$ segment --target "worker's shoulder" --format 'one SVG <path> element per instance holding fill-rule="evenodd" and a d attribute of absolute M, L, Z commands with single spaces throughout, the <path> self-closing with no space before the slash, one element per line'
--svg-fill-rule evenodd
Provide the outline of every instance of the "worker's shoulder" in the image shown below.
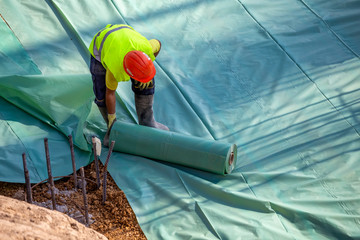
<path fill-rule="evenodd" d="M 135 29 L 129 25 L 123 24 L 109 24 L 105 27 L 108 28 L 110 30 L 116 30 L 114 29 L 119 30 L 117 29 L 121 30 L 119 29 L 130 30 L 135 31 Z"/>

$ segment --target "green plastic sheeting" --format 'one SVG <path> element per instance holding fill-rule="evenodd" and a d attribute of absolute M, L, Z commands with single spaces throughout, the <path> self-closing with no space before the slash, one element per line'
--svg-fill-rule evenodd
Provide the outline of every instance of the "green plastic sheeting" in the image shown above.
<path fill-rule="evenodd" d="M 277 0 L 273 1 L 229 0 L 194 1 L 190 0 L 168 1 L 129 0 L 79 1 L 49 0 L 0 0 L 0 36 L 0 181 L 24 182 L 21 154 L 27 152 L 31 181 L 36 182 L 47 178 L 43 138 L 48 137 L 53 171 L 58 175 L 71 174 L 71 161 L 67 136 L 72 133 L 75 142 L 77 167 L 91 163 L 91 137 L 95 135 L 102 139 L 106 131 L 106 126 L 93 100 L 91 77 L 88 70 L 89 58 L 87 48 L 96 32 L 108 24 L 121 23 L 128 24 L 148 38 L 158 38 L 162 43 L 162 49 L 154 64 L 157 70 L 154 103 L 155 119 L 166 125 L 176 134 L 237 146 L 237 160 L 231 173 L 224 176 L 166 161 L 158 161 L 142 156 L 114 151 L 108 165 L 109 173 L 125 193 L 143 231 L 148 239 L 360 239 L 360 27 L 360 0 Z M 131 85 L 127 82 L 118 85 L 116 110 L 119 126 L 128 124 L 139 129 Z M 185 162 L 199 160 L 178 154 L 179 159 Z M 101 155 L 101 161 L 107 157 L 106 148 Z"/>
<path fill-rule="evenodd" d="M 75 156 L 78 168 L 91 162 L 89 149 L 91 149 L 84 137 L 83 132 L 85 121 L 88 117 L 91 106 L 91 86 L 86 85 L 89 75 L 85 70 L 80 74 L 71 74 L 75 71 L 69 69 L 70 64 L 64 64 L 65 60 L 53 57 L 60 53 L 64 57 L 68 51 L 60 46 L 64 43 L 72 43 L 69 39 L 56 43 L 51 41 L 52 37 L 60 36 L 61 29 L 60 24 L 53 24 L 54 30 L 52 34 L 47 33 L 35 34 L 38 23 L 30 28 L 26 24 L 37 22 L 37 14 L 49 15 L 50 11 L 44 6 L 38 5 L 35 12 L 20 11 L 27 6 L 15 1 L 1 1 L 1 14 L 3 18 L 0 21 L 1 38 L 0 49 L 0 90 L 1 94 L 0 103 L 0 147 L 0 181 L 17 182 L 24 182 L 22 157 L 22 153 L 26 154 L 27 163 L 30 173 L 30 181 L 39 182 L 47 178 L 44 138 L 48 138 L 50 156 L 52 163 L 53 176 L 63 176 L 72 173 L 70 149 L 67 136 L 71 134 L 76 142 Z M 4 20 L 9 15 L 15 19 L 17 23 L 23 22 L 23 25 L 10 24 Z M 50 22 L 52 17 L 48 16 L 44 20 L 43 24 Z M 79 54 L 77 50 L 69 45 L 66 48 Z M 76 56 L 73 64 L 80 58 Z M 18 30 L 16 34 L 14 28 Z M 82 66 L 87 66 L 82 62 Z"/>
<path fill-rule="evenodd" d="M 121 152 L 169 162 L 223 175 L 231 173 L 236 164 L 237 154 L 237 148 L 235 144 L 229 144 L 225 142 L 213 141 L 172 132 L 153 128 L 115 121 L 112 127 L 109 139 L 115 142 L 113 150 Z"/>

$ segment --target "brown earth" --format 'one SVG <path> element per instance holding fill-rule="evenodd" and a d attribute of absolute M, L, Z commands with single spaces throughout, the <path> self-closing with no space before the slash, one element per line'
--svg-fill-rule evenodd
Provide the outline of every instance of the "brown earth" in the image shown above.
<path fill-rule="evenodd" d="M 136 217 L 127 200 L 123 191 L 119 189 L 109 174 L 107 174 L 107 190 L 106 201 L 104 205 L 102 203 L 102 185 L 98 190 L 96 183 L 96 174 L 94 169 L 94 162 L 85 168 L 86 188 L 89 211 L 90 228 L 104 235 L 109 239 L 124 239 L 129 240 L 146 239 L 137 221 Z M 85 225 L 85 213 L 83 193 L 81 189 L 75 191 L 72 176 L 55 181 L 56 202 L 57 212 L 61 212 L 67 215 Z M 34 204 L 45 208 L 52 209 L 52 204 L 50 191 L 47 183 L 37 185 L 33 185 L 32 191 Z M 0 195 L 9 197 L 20 200 L 25 201 L 25 184 L 11 183 L 0 182 Z M 32 214 L 24 214 L 23 218 L 31 218 Z M 28 219 L 29 224 L 35 219 Z M 100 162 L 100 170 L 103 167 Z M 21 211 L 16 214 L 23 214 Z M 36 239 L 34 238 L 23 238 L 26 239 Z M 49 214 L 44 212 L 45 216 Z M 100 179 L 103 178 L 101 173 Z"/>

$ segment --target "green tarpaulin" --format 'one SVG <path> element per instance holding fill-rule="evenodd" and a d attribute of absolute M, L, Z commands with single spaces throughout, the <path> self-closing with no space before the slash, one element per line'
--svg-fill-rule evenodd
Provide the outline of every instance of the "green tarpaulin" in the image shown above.
<path fill-rule="evenodd" d="M 43 138 L 48 137 L 53 173 L 58 176 L 72 173 L 68 137 L 71 133 L 75 140 L 77 167 L 91 163 L 91 136 L 96 135 L 102 138 L 107 128 L 93 101 L 91 76 L 88 69 L 89 55 L 87 48 L 94 34 L 107 24 L 122 23 L 128 24 L 148 38 L 161 39 L 162 49 L 156 61 L 156 87 L 154 111 L 156 120 L 167 125 L 175 133 L 237 145 L 237 163 L 231 174 L 223 176 L 171 163 L 119 152 L 113 152 L 108 168 L 111 175 L 127 197 L 147 238 L 154 239 L 360 239 L 360 33 L 360 0 L 298 0 L 252 1 L 248 0 L 178 1 L 161 0 L 157 1 L 94 1 L 34 0 L 30 1 L 0 0 L 0 132 L 0 181 L 24 182 L 21 153 L 26 152 L 32 182 L 38 182 L 47 178 Z M 117 92 L 117 117 L 119 122 L 135 124 L 137 120 L 130 83 L 120 83 Z"/>

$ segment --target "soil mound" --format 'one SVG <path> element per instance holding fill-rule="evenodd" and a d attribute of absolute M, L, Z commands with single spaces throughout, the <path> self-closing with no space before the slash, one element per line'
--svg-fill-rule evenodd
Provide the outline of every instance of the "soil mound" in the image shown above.
<path fill-rule="evenodd" d="M 66 215 L 60 212 L 51 210 L 11 198 L 5 197 L 0 195 L 0 239 L 70 239 L 84 239 L 104 240 L 108 238 L 92 229 L 87 227 Z"/>

